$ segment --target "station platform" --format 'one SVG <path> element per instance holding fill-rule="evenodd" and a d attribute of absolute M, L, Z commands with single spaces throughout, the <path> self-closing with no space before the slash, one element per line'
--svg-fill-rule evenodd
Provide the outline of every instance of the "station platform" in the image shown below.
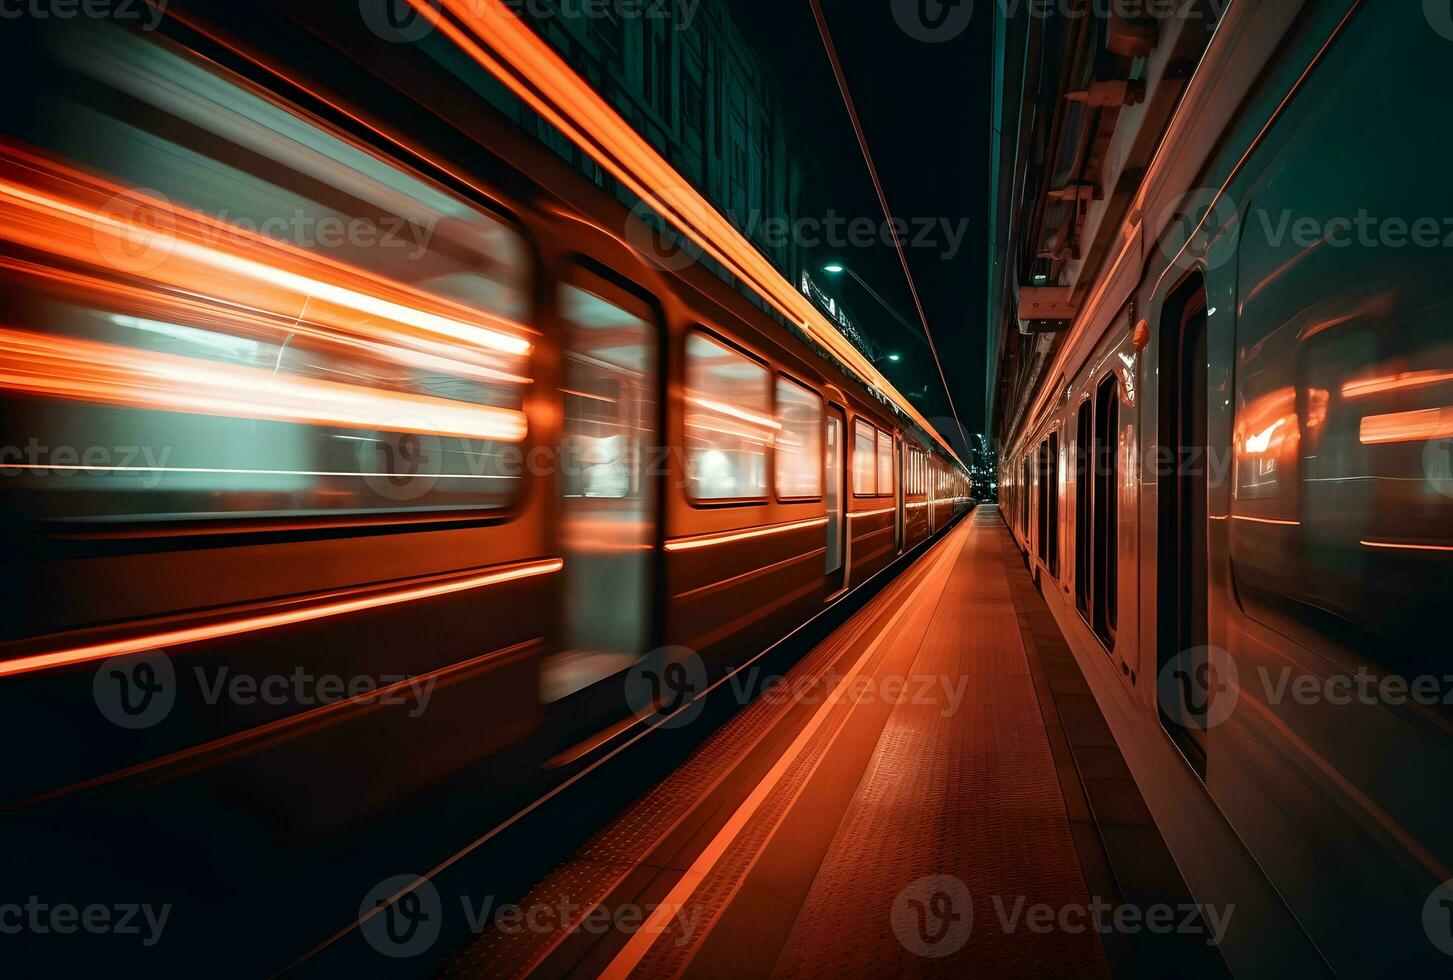
<path fill-rule="evenodd" d="M 1071 654 L 1060 638 L 995 507 L 983 505 L 965 519 L 700 746 L 684 765 L 637 800 L 521 900 L 521 909 L 551 909 L 552 928 L 489 929 L 455 949 L 444 964 L 445 976 L 678 976 L 699 977 L 918 976 L 1069 977 L 1225 975 L 1219 956 L 1193 928 L 1150 931 L 1116 912 L 1162 906 L 1195 910 Z"/>

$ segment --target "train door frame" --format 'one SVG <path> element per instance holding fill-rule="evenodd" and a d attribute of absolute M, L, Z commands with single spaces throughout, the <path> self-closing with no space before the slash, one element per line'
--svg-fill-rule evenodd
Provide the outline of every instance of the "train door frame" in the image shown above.
<path fill-rule="evenodd" d="M 649 368 L 655 374 L 652 394 L 656 405 L 650 438 L 664 445 L 667 421 L 670 334 L 663 306 L 651 289 L 605 262 L 583 253 L 574 252 L 558 257 L 546 282 L 551 292 L 549 307 L 561 357 L 559 370 L 560 388 L 564 387 L 564 356 L 568 346 L 568 324 L 560 302 L 560 290 L 567 286 L 599 287 L 647 310 L 655 349 L 649 353 Z M 647 444 L 638 460 L 640 488 L 648 496 L 643 511 L 651 524 L 643 549 L 634 552 L 644 566 L 645 583 L 641 591 L 640 613 L 647 625 L 634 661 L 662 644 L 662 618 L 658 613 L 663 600 L 664 576 L 661 561 L 666 501 L 665 474 L 653 465 L 656 447 Z M 557 544 L 563 557 L 567 557 L 564 530 L 567 522 L 563 480 L 566 474 L 558 467 L 551 487 L 557 513 L 555 523 Z M 569 612 L 564 606 L 569 602 L 566 580 L 562 578 L 559 601 L 561 631 L 558 655 L 567 653 L 565 626 Z M 549 665 L 541 663 L 541 695 L 548 703 L 567 699 L 611 676 L 607 674 L 582 687 L 574 688 L 557 697 L 546 698 L 544 674 Z M 557 399 L 561 419 L 557 440 L 563 448 L 565 433 L 564 390 Z M 567 572 L 573 563 L 566 560 Z"/>
<path fill-rule="evenodd" d="M 895 467 L 895 554 L 902 554 L 905 547 L 905 474 L 906 454 L 903 441 L 900 435 L 894 434 Z"/>
<path fill-rule="evenodd" d="M 828 519 L 824 531 L 830 557 L 834 534 L 836 538 L 838 563 L 835 568 L 826 570 L 826 601 L 832 601 L 845 592 L 849 578 L 851 556 L 848 529 L 849 471 L 847 410 L 842 404 L 827 399 L 824 416 L 824 508 Z M 836 513 L 828 496 L 828 483 L 836 468 Z M 830 437 L 835 426 L 837 433 L 836 445 Z M 828 465 L 830 459 L 833 466 Z"/>
<path fill-rule="evenodd" d="M 1157 551 L 1157 711 L 1163 728 L 1198 775 L 1204 779 L 1210 750 L 1208 726 L 1193 723 L 1210 705 L 1192 703 L 1191 689 L 1197 673 L 1213 669 L 1208 660 L 1211 637 L 1210 538 L 1212 494 L 1208 465 L 1211 444 L 1211 391 L 1208 358 L 1208 295 L 1204 277 L 1197 271 L 1186 277 L 1172 292 L 1161 311 L 1159 339 L 1158 445 L 1171 463 L 1158 476 Z"/>

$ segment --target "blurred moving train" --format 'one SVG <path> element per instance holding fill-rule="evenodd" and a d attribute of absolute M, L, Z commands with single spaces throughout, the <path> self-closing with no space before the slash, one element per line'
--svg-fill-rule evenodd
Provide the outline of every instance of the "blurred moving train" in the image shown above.
<path fill-rule="evenodd" d="M 1394 966 L 1443 973 L 1453 952 L 1453 827 L 1448 773 L 1453 762 L 1453 679 L 1443 627 L 1453 570 L 1453 314 L 1449 285 L 1453 200 L 1446 174 L 1450 136 L 1428 113 L 1452 96 L 1453 24 L 1446 4 L 1329 1 L 1230 5 L 1135 198 L 1120 254 L 1108 261 L 1040 393 L 1011 427 L 1000 459 L 1005 514 L 1198 901 L 1234 903 L 1236 920 L 1223 950 L 1234 970 L 1374 975 Z"/>
<path fill-rule="evenodd" d="M 715 678 L 838 600 L 945 527 L 970 505 L 967 473 L 936 432 L 701 262 L 666 262 L 642 246 L 633 209 L 499 116 L 481 93 L 495 82 L 442 35 L 402 45 L 371 31 L 354 3 L 287 11 L 286 5 L 173 2 L 155 32 L 81 20 L 7 22 L 2 71 L 11 97 L 0 111 L 0 405 L 5 537 L 11 583 L 3 595 L 0 695 L 12 747 L 4 764 L 4 819 L 28 841 L 37 866 L 68 852 L 78 892 L 115 833 L 164 842 L 169 870 L 293 856 L 527 740 L 527 771 L 554 757 L 577 761 L 640 714 L 622 679 L 650 651 L 687 646 Z"/>

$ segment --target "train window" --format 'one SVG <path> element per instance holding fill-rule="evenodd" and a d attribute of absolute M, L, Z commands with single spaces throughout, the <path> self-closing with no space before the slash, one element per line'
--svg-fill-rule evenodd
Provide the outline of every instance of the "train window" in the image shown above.
<path fill-rule="evenodd" d="M 8 263 L 0 292 L 15 300 L 0 347 L 0 363 L 27 366 L 27 397 L 3 405 L 6 429 L 41 445 L 83 447 L 84 456 L 58 481 L 48 468 L 28 470 L 9 483 L 14 509 L 35 519 L 115 525 L 143 522 L 493 510 L 512 505 L 521 488 L 518 446 L 527 432 L 522 409 L 535 333 L 528 325 L 535 277 L 528 244 L 514 225 L 207 65 L 141 36 L 99 27 L 73 32 L 38 52 L 36 71 L 58 73 L 36 108 L 9 116 L 9 135 L 44 152 L 45 160 L 13 149 L 0 154 L 0 171 L 28 192 L 8 199 L 0 219 L 8 237 L 42 261 Z M 87 378 L 84 398 L 75 397 L 77 376 Z"/>
<path fill-rule="evenodd" d="M 1021 462 L 1020 486 L 1019 493 L 1020 519 L 1019 524 L 1022 535 L 1027 539 L 1030 531 L 1030 502 L 1031 486 L 1030 472 L 1031 464 L 1027 453 Z"/>
<path fill-rule="evenodd" d="M 771 417 L 769 370 L 764 366 L 705 334 L 693 331 L 686 343 L 686 407 L 685 420 L 688 491 L 692 498 L 706 501 L 764 499 L 767 489 L 766 466 L 768 446 L 781 424 Z"/>
<path fill-rule="evenodd" d="M 545 701 L 555 701 L 629 666 L 647 649 L 655 503 L 652 483 L 644 473 L 659 421 L 656 319 L 649 305 L 634 293 L 572 265 L 558 293 L 563 332 L 561 395 L 564 409 L 559 489 L 562 499 L 559 513 L 561 550 L 565 561 L 562 647 L 542 664 L 541 693 Z"/>
<path fill-rule="evenodd" d="M 1047 441 L 1041 441 L 1037 451 L 1035 476 L 1037 499 L 1036 503 L 1037 545 L 1038 555 L 1041 562 L 1047 564 L 1048 558 L 1048 542 L 1051 532 L 1049 521 L 1049 497 L 1051 492 L 1048 477 L 1049 466 Z"/>
<path fill-rule="evenodd" d="M 879 496 L 890 496 L 894 493 L 893 436 L 879 430 L 877 437 L 876 457 L 877 461 L 877 492 Z"/>
<path fill-rule="evenodd" d="M 1049 435 L 1047 446 L 1047 471 L 1046 482 L 1048 489 L 1048 517 L 1047 562 L 1050 573 L 1055 578 L 1059 578 L 1059 543 L 1060 535 L 1059 512 L 1059 436 L 1056 431 Z"/>
<path fill-rule="evenodd" d="M 1112 374 L 1101 381 L 1096 392 L 1095 417 L 1095 450 L 1092 461 L 1093 471 L 1094 586 L 1092 627 L 1107 648 L 1113 648 L 1118 616 L 1118 457 L 1119 401 L 1116 377 Z"/>
<path fill-rule="evenodd" d="M 594 290 L 567 284 L 560 288 L 561 315 L 568 329 L 564 354 L 564 456 L 561 466 L 564 496 L 579 498 L 614 498 L 639 497 L 642 493 L 641 465 L 654 427 L 656 411 L 654 386 L 655 334 L 643 304 L 629 304 L 641 309 L 626 309 L 623 301 L 612 302 Z"/>
<path fill-rule="evenodd" d="M 775 485 L 778 498 L 816 499 L 822 495 L 822 452 L 823 402 L 817 393 L 785 377 L 778 377 L 776 386 L 777 418 L 783 428 L 777 433 L 775 459 Z"/>
<path fill-rule="evenodd" d="M 1091 563 L 1091 545 L 1092 537 L 1091 514 L 1092 486 L 1087 478 L 1092 442 L 1091 400 L 1087 397 L 1080 404 L 1077 415 L 1074 456 L 1075 518 L 1075 591 L 1076 605 L 1082 613 L 1088 615 L 1092 574 Z"/>
<path fill-rule="evenodd" d="M 876 429 L 859 418 L 854 425 L 853 480 L 853 491 L 855 496 L 876 496 L 876 477 L 877 473 L 876 458 Z"/>

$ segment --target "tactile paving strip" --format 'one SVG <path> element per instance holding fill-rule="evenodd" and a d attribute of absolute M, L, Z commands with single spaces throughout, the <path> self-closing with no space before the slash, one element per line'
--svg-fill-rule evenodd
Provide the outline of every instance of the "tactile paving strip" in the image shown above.
<path fill-rule="evenodd" d="M 1103 950 L 1095 932 L 1031 926 L 1025 913 L 1039 905 L 1058 911 L 1091 902 L 1083 878 L 1010 597 L 996 535 L 1004 533 L 990 511 L 975 515 L 969 546 L 963 550 L 914 672 L 969 677 L 968 693 L 958 709 L 945 717 L 940 706 L 910 703 L 896 705 L 869 768 L 801 910 L 774 974 L 779 977 L 976 976 L 1012 977 L 1109 976 Z M 955 916 L 973 922 L 970 930 L 957 926 Z M 967 899 L 951 884 L 954 879 L 967 890 Z"/>

